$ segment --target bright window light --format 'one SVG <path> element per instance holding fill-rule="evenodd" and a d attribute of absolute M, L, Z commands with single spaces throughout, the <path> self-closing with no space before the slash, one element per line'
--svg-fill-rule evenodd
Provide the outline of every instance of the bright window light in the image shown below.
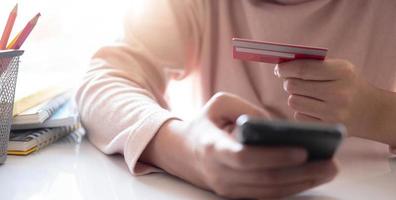
<path fill-rule="evenodd" d="M 40 12 L 41 16 L 36 26 L 22 47 L 25 52 L 21 59 L 18 81 L 17 92 L 31 89 L 25 86 L 37 87 L 38 88 L 45 84 L 57 82 L 60 79 L 72 82 L 77 82 L 87 67 L 89 60 L 92 55 L 99 47 L 112 42 L 119 38 L 122 31 L 123 18 L 127 9 L 134 0 L 24 0 L 0 0 L 0 32 L 2 32 L 8 17 L 9 13 L 18 1 L 18 14 L 10 41 L 17 34 L 34 15 Z M 139 2 L 139 8 L 144 5 Z"/>

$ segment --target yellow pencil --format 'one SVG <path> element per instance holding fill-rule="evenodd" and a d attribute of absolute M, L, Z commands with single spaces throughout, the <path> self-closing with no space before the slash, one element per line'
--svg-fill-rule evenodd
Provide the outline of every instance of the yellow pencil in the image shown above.
<path fill-rule="evenodd" d="M 39 12 L 37 15 L 30 20 L 24 28 L 11 42 L 7 47 L 7 49 L 19 49 L 22 45 L 31 32 L 35 26 L 38 20 L 38 19 L 41 15 Z"/>
<path fill-rule="evenodd" d="M 17 11 L 18 5 L 17 3 L 11 12 L 10 12 L 6 25 L 4 29 L 3 34 L 0 41 L 0 50 L 2 50 L 6 49 L 7 43 L 15 22 L 17 15 Z"/>

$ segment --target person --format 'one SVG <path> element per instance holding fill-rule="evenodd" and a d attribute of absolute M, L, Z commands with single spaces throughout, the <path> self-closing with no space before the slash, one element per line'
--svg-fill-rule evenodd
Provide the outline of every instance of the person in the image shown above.
<path fill-rule="evenodd" d="M 87 130 L 90 141 L 106 154 L 122 154 L 132 174 L 139 175 L 163 171 L 185 180 L 197 186 L 230 198 L 272 198 L 292 195 L 332 180 L 338 171 L 334 160 L 307 163 L 307 151 L 294 147 L 250 147 L 238 143 L 230 132 L 234 131 L 236 118 L 243 113 L 270 119 L 285 119 L 301 121 L 319 121 L 327 123 L 344 123 L 350 136 L 365 138 L 396 146 L 395 126 L 396 104 L 395 86 L 396 58 L 394 54 L 396 26 L 390 21 L 396 17 L 395 1 L 307 0 L 186 0 L 182 1 L 162 0 L 158 1 L 144 1 L 144 11 L 128 15 L 126 20 L 124 37 L 118 43 L 104 47 L 97 51 L 76 96 L 83 124 Z M 324 47 L 329 49 L 326 61 L 303 60 L 288 62 L 276 66 L 263 63 L 234 60 L 231 55 L 231 41 L 232 37 Z M 165 93 L 169 80 L 176 78 L 182 79 L 189 76 L 197 77 L 194 89 L 205 104 L 192 120 L 184 120 L 176 116 L 169 108 Z M 184 94 L 178 94 L 177 98 L 184 98 Z"/>

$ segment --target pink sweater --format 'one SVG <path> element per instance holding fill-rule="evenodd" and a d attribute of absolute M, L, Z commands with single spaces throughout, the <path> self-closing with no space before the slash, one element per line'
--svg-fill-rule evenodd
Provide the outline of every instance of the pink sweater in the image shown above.
<path fill-rule="evenodd" d="M 283 91 L 281 81 L 273 75 L 274 66 L 270 64 L 247 62 L 231 59 L 231 37 L 237 37 L 277 42 L 317 46 L 329 48 L 328 57 L 346 59 L 355 64 L 363 77 L 378 87 L 394 91 L 396 78 L 396 22 L 396 0 L 288 0 L 269 1 L 260 0 L 160 0 L 145 1 L 143 12 L 130 14 L 125 23 L 125 36 L 121 42 L 101 48 L 94 56 L 90 67 L 76 97 L 83 123 L 87 130 L 90 141 L 106 154 L 122 153 L 132 174 L 143 174 L 157 170 L 138 162 L 139 156 L 163 123 L 169 119 L 175 117 L 169 109 L 164 93 L 170 78 L 192 76 L 196 77 L 194 90 L 199 93 L 203 103 L 219 90 L 236 94 L 269 111 L 274 118 L 290 118 L 292 113 L 287 104 L 287 94 Z M 339 154 L 341 162 L 348 160 L 348 156 L 365 155 L 386 155 L 387 146 L 374 142 L 351 138 L 347 141 Z"/>

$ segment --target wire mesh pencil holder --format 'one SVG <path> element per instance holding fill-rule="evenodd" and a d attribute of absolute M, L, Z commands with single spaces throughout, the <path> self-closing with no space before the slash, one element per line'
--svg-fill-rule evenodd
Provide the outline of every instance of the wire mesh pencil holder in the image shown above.
<path fill-rule="evenodd" d="M 10 132 L 13 114 L 13 110 L 15 91 L 18 73 L 19 59 L 23 52 L 22 50 L 5 50 L 0 52 L 0 164 L 4 163 L 7 157 L 7 151 Z"/>

